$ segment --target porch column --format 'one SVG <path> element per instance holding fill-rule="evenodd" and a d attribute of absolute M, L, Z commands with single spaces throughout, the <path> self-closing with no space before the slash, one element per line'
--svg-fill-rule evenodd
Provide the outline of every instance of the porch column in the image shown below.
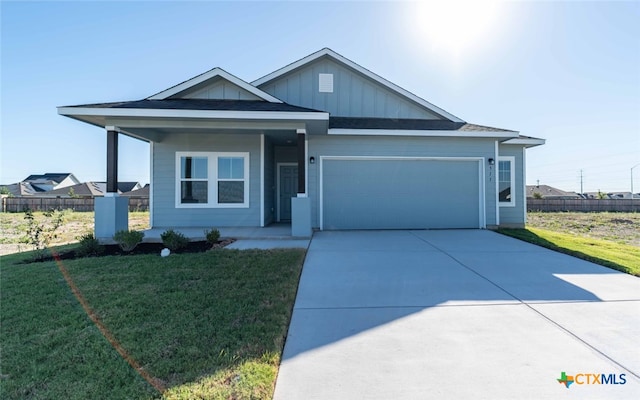
<path fill-rule="evenodd" d="M 118 189 L 117 188 L 118 184 L 117 180 L 118 166 L 118 132 L 112 127 L 107 127 L 107 162 L 106 185 L 106 193 L 117 193 Z"/>
<path fill-rule="evenodd" d="M 117 176 L 118 164 L 118 137 L 119 133 L 116 127 L 111 126 L 107 126 L 107 158 L 106 191 L 103 197 L 95 197 L 94 209 L 95 237 L 102 242 L 109 242 L 118 230 L 128 230 L 128 198 L 118 196 L 118 180 Z"/>
<path fill-rule="evenodd" d="M 299 194 L 306 194 L 306 160 L 307 158 L 305 142 L 306 138 L 306 129 L 297 129 L 297 153 L 298 175 L 298 197 L 305 197 Z"/>
<path fill-rule="evenodd" d="M 297 237 L 311 237 L 312 233 L 311 222 L 311 200 L 306 192 L 306 175 L 307 161 L 308 157 L 306 143 L 306 129 L 297 129 L 297 155 L 298 177 L 298 192 L 297 197 L 291 197 L 291 212 L 292 236 Z"/>

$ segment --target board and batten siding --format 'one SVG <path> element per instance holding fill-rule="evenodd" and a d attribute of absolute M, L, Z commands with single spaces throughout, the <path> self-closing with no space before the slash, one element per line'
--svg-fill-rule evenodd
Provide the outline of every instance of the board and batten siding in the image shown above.
<path fill-rule="evenodd" d="M 260 226 L 260 134 L 197 134 L 177 133 L 168 136 L 161 142 L 154 143 L 153 150 L 153 166 L 154 170 L 153 179 L 153 227 L 223 227 L 246 226 Z M 250 152 L 249 167 L 249 208 L 175 208 L 176 188 L 176 152 L 182 151 L 215 152 Z"/>
<path fill-rule="evenodd" d="M 499 156 L 509 156 L 514 157 L 515 163 L 514 169 L 515 179 L 515 188 L 512 188 L 512 191 L 515 195 L 515 206 L 499 206 L 500 218 L 500 225 L 508 227 L 524 227 L 526 216 L 526 197 L 524 193 L 525 182 L 524 157 L 523 151 L 525 151 L 522 145 L 510 145 L 504 144 L 499 146 Z"/>
<path fill-rule="evenodd" d="M 341 64 L 327 58 L 321 58 L 272 81 L 258 87 L 259 88 L 289 104 L 329 112 L 333 116 L 344 117 L 399 118 L 424 119 L 442 119 L 441 117 L 365 76 Z M 319 74 L 333 74 L 333 92 L 329 93 L 319 91 Z"/>
<path fill-rule="evenodd" d="M 218 80 L 201 87 L 197 86 L 186 93 L 181 94 L 180 98 L 190 99 L 229 100 L 262 100 L 261 98 L 234 84 L 223 79 Z"/>
<path fill-rule="evenodd" d="M 371 136 L 351 136 L 335 135 L 321 136 L 309 135 L 309 156 L 319 160 L 321 156 L 365 156 L 388 157 L 480 157 L 486 159 L 495 157 L 495 143 L 494 139 L 468 138 L 399 137 Z M 312 202 L 312 226 L 317 229 L 320 225 L 319 217 L 320 163 L 309 164 L 309 192 Z M 485 196 L 486 226 L 496 225 L 496 195 L 494 177 L 490 177 L 485 165 L 484 183 L 485 189 Z M 446 170 L 442 170 L 442 178 L 447 179 Z"/>

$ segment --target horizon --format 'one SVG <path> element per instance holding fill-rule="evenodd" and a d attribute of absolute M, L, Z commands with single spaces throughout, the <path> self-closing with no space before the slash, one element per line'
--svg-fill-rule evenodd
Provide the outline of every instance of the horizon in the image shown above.
<path fill-rule="evenodd" d="M 640 23 L 640 2 L 612 3 L 551 3 L 473 2 L 454 10 L 446 3 L 310 2 L 197 2 L 193 3 L 161 2 L 88 2 L 2 2 L 2 35 L 1 185 L 14 184 L 31 175 L 60 170 L 72 173 L 82 182 L 106 180 L 106 134 L 102 129 L 57 115 L 57 106 L 143 99 L 218 66 L 248 83 L 325 47 L 468 122 L 519 131 L 523 135 L 546 139 L 547 144 L 527 150 L 527 185 L 547 185 L 566 191 L 580 192 L 580 174 L 585 192 L 630 192 L 632 173 L 634 193 L 640 191 Z M 120 135 L 119 180 L 149 183 L 149 144 Z M 287 24 L 272 24 L 286 18 Z"/>

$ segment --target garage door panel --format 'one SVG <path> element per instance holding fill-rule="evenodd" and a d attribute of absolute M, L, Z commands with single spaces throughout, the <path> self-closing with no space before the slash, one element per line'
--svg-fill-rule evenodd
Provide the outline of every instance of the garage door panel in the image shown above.
<path fill-rule="evenodd" d="M 479 228 L 479 200 L 478 161 L 410 160 L 344 160 L 328 159 L 323 162 L 323 229 L 413 229 L 436 228 Z"/>

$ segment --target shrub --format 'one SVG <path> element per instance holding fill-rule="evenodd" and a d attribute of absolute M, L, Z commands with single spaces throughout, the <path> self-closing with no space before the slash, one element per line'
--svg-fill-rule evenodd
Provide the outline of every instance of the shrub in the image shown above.
<path fill-rule="evenodd" d="M 62 224 L 64 220 L 64 215 L 62 211 L 58 210 L 51 210 L 43 213 L 44 219 L 43 221 L 37 221 L 31 209 L 27 208 L 24 211 L 25 215 L 24 219 L 27 220 L 27 229 L 26 236 L 21 240 L 25 243 L 32 245 L 35 251 L 34 259 L 40 260 L 44 258 L 45 254 L 45 250 L 53 239 L 57 237 L 56 231 Z"/>
<path fill-rule="evenodd" d="M 132 230 L 121 230 L 116 232 L 113 239 L 119 246 L 123 251 L 128 252 L 132 251 L 142 240 L 144 236 L 143 232 Z"/>
<path fill-rule="evenodd" d="M 207 242 L 208 242 L 213 245 L 214 244 L 215 244 L 219 241 L 220 237 L 220 233 L 218 229 L 212 228 L 213 229 L 208 229 L 204 231 Z"/>
<path fill-rule="evenodd" d="M 88 233 L 76 238 L 79 240 L 78 247 L 75 252 L 78 257 L 98 256 L 105 252 L 104 246 L 100 245 L 99 241 L 95 238 L 93 234 Z"/>
<path fill-rule="evenodd" d="M 161 234 L 161 238 L 164 245 L 172 251 L 175 252 L 187 247 L 189 241 L 187 237 L 181 233 L 170 229 Z"/>

